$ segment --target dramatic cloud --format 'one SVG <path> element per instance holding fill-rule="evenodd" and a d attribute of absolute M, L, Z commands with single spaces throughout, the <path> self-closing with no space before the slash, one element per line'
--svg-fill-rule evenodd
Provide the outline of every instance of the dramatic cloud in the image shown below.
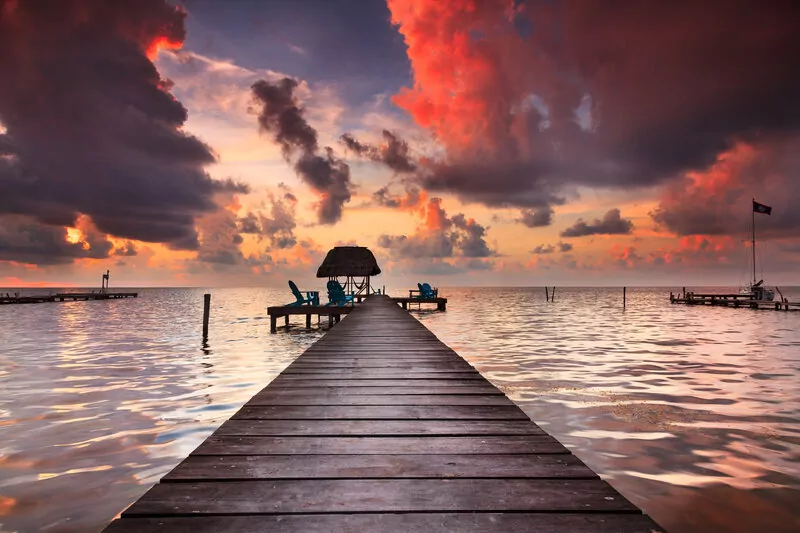
<path fill-rule="evenodd" d="M 383 142 L 379 146 L 363 143 L 357 140 L 350 134 L 345 134 L 341 136 L 341 142 L 350 150 L 359 156 L 385 165 L 397 173 L 414 173 L 417 169 L 417 165 L 409 152 L 409 147 L 407 143 L 396 134 L 384 129 L 382 132 Z"/>
<path fill-rule="evenodd" d="M 264 80 L 259 80 L 252 85 L 252 92 L 255 102 L 262 107 L 258 112 L 258 121 L 262 131 L 270 133 L 280 146 L 287 161 L 291 161 L 296 152 L 298 155 L 294 164 L 295 170 L 302 180 L 320 195 L 317 207 L 318 221 L 323 224 L 334 224 L 341 219 L 343 207 L 351 198 L 350 168 L 346 163 L 335 156 L 331 148 L 325 147 L 321 156 L 319 152 L 317 131 L 309 125 L 304 116 L 304 111 L 294 94 L 299 82 L 291 78 L 284 78 L 274 84 Z"/>
<path fill-rule="evenodd" d="M 185 37 L 185 12 L 163 0 L 108 2 L 80 0 L 65 2 L 3 2 L 0 11 L 0 118 L 6 132 L 0 134 L 0 215 L 19 215 L 42 224 L 56 226 L 45 241 L 63 235 L 63 226 L 72 226 L 81 214 L 88 216 L 100 233 L 143 241 L 165 243 L 174 248 L 196 248 L 195 217 L 218 209 L 212 197 L 222 191 L 245 192 L 247 188 L 229 181 L 215 181 L 204 170 L 204 166 L 215 162 L 214 152 L 204 143 L 183 130 L 188 111 L 169 93 L 170 83 L 161 79 L 152 61 L 159 49 L 180 47 Z M 78 248 L 64 241 L 55 254 Z M 39 231 L 49 231 L 26 224 L 26 230 L 45 238 Z M 5 227 L 18 227 L 20 218 L 2 222 Z"/>
<path fill-rule="evenodd" d="M 448 216 L 441 204 L 441 198 L 430 198 L 427 203 L 419 205 L 418 212 L 424 220 L 413 235 L 381 235 L 378 240 L 378 246 L 387 249 L 394 259 L 409 259 L 432 258 L 438 259 L 458 257 L 469 258 L 483 258 L 493 256 L 494 252 L 489 248 L 485 240 L 486 228 L 460 213 L 452 217 Z"/>
<path fill-rule="evenodd" d="M 750 144 L 741 143 L 719 157 L 707 171 L 686 173 L 683 178 L 665 187 L 659 206 L 651 215 L 659 226 L 679 235 L 719 235 L 742 236 L 750 231 L 753 198 L 773 207 L 772 216 L 756 215 L 759 236 L 792 237 L 800 230 L 800 211 L 797 207 L 800 197 L 800 136 L 791 139 L 779 141 L 771 140 Z"/>
<path fill-rule="evenodd" d="M 404 210 L 414 209 L 427 202 L 427 194 L 416 187 L 410 186 L 406 187 L 406 193 L 404 196 L 396 195 L 391 193 L 388 186 L 384 186 L 373 193 L 372 198 L 372 202 L 376 205 Z"/>
<path fill-rule="evenodd" d="M 573 249 L 573 245 L 569 243 L 563 242 L 559 242 L 555 245 L 540 245 L 531 250 L 531 254 L 540 255 L 552 254 L 557 250 L 562 253 L 568 252 Z"/>
<path fill-rule="evenodd" d="M 296 220 L 296 209 L 297 199 L 285 185 L 279 184 L 281 194 L 277 197 L 273 193 L 269 193 L 269 201 L 270 205 L 268 214 L 249 212 L 243 217 L 239 219 L 239 229 L 242 234 L 257 234 L 259 239 L 268 238 L 272 248 L 281 249 L 290 248 L 296 245 L 297 241 L 294 231 L 297 225 Z"/>
<path fill-rule="evenodd" d="M 600 0 L 573 2 L 487 2 L 388 0 L 393 22 L 405 38 L 415 84 L 396 95 L 393 102 L 410 113 L 417 123 L 433 132 L 446 149 L 446 157 L 421 169 L 420 185 L 430 191 L 451 191 L 465 201 L 533 209 L 561 203 L 580 186 L 623 187 L 659 185 L 685 171 L 705 169 L 738 140 L 764 136 L 787 136 L 800 130 L 800 56 L 793 51 L 800 48 L 800 13 L 791 2 L 732 2 L 721 9 L 714 3 L 671 2 L 649 3 L 611 3 Z"/>
<path fill-rule="evenodd" d="M 596 219 L 591 223 L 587 223 L 582 219 L 578 219 L 574 225 L 561 232 L 561 237 L 578 237 L 594 235 L 619 235 L 630 234 L 633 229 L 633 224 L 630 220 L 621 218 L 620 210 L 615 208 L 610 210 L 604 215 L 602 219 Z"/>
<path fill-rule="evenodd" d="M 103 259 L 107 257 L 114 246 L 103 233 L 98 232 L 87 218 L 79 219 L 80 235 L 71 238 L 66 228 L 42 224 L 32 217 L 20 215 L 9 215 L 0 218 L 0 261 L 10 261 L 41 265 L 65 264 L 81 258 Z"/>
<path fill-rule="evenodd" d="M 523 210 L 521 213 L 521 218 L 517 221 L 530 228 L 549 226 L 552 223 L 552 219 L 554 212 L 552 208 L 548 207 L 544 207 L 535 211 L 527 210 Z"/>

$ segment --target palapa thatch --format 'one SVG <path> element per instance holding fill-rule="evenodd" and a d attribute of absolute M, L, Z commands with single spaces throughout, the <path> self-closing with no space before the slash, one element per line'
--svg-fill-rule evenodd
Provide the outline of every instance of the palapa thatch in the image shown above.
<path fill-rule="evenodd" d="M 323 262 L 319 268 L 316 275 L 318 278 L 341 277 L 362 277 L 379 275 L 381 271 L 373 254 L 368 248 L 355 246 L 338 246 L 329 251 Z"/>

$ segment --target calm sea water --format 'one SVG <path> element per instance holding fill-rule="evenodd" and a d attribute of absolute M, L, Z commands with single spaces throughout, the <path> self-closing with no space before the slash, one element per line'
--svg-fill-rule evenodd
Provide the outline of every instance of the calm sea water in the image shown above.
<path fill-rule="evenodd" d="M 503 390 L 535 420 L 671 532 L 800 532 L 800 313 L 672 306 L 668 302 L 669 289 L 628 289 L 628 307 L 622 310 L 620 289 L 557 289 L 554 303 L 545 303 L 544 289 L 444 289 L 449 300 L 447 313 L 421 312 L 415 315 Z M 0 306 L 0 532 L 97 532 L 160 478 L 324 332 L 299 326 L 270 336 L 264 307 L 290 300 L 287 292 L 268 289 L 144 289 L 137 300 Z M 213 292 L 209 344 L 201 344 L 202 293 Z M 791 299 L 800 299 L 800 290 L 784 291 Z"/>

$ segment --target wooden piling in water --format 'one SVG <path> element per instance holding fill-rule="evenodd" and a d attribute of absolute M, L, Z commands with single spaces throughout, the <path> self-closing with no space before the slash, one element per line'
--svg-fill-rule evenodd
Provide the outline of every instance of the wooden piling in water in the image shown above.
<path fill-rule="evenodd" d="M 549 287 L 545 286 L 546 297 L 546 301 L 549 302 L 550 300 L 549 291 L 548 293 L 548 288 Z"/>
<path fill-rule="evenodd" d="M 208 338 L 208 330 L 210 310 L 211 294 L 204 294 L 204 303 L 203 326 L 203 338 L 206 339 Z"/>
<path fill-rule="evenodd" d="M 659 533 L 662 529 L 525 415 L 523 411 L 424 326 L 387 297 L 377 296 L 352 309 L 347 319 L 327 333 L 280 374 L 106 529 L 106 533 L 204 532 L 377 532 L 402 531 L 412 533 L 467 532 Z"/>
<path fill-rule="evenodd" d="M 623 287 L 623 308 L 626 308 L 626 287 Z"/>

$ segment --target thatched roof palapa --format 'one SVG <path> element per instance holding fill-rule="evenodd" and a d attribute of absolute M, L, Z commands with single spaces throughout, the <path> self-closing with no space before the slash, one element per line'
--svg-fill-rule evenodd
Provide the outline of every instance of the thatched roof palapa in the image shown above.
<path fill-rule="evenodd" d="M 368 248 L 355 246 L 338 246 L 330 250 L 318 270 L 316 277 L 323 278 L 345 276 L 353 276 L 358 277 L 379 275 L 381 271 L 373 254 Z"/>

